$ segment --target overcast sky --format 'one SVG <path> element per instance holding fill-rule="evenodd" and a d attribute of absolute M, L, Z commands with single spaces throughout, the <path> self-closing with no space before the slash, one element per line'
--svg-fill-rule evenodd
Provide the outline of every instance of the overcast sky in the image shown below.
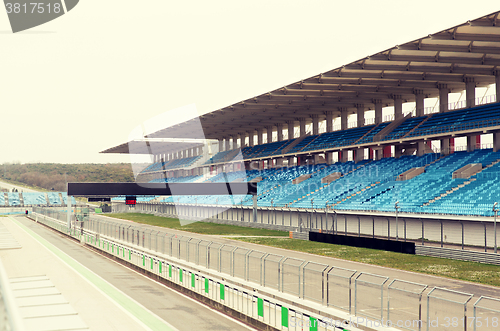
<path fill-rule="evenodd" d="M 103 150 L 125 142 L 134 128 L 151 118 L 178 107 L 195 104 L 200 113 L 205 113 L 340 66 L 383 50 L 485 15 L 500 9 L 498 1 L 351 1 L 269 1 L 253 1 L 82 0 L 71 12 L 53 21 L 24 32 L 12 34 L 5 10 L 0 12 L 0 163 L 19 161 L 24 163 L 33 162 L 83 163 L 128 162 L 129 156 L 98 154 Z M 156 125 L 169 126 L 169 120 Z"/>

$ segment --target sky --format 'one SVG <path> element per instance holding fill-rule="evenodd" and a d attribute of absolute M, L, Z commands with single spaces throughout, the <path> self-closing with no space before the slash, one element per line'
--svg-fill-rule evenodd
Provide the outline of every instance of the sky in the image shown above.
<path fill-rule="evenodd" d="M 125 142 L 136 127 L 154 117 L 158 129 L 178 120 L 175 109 L 194 104 L 198 112 L 202 114 L 335 68 L 389 48 L 500 10 L 498 1 L 482 0 L 479 6 L 470 1 L 365 1 L 303 1 L 248 1 L 82 0 L 73 10 L 55 20 L 26 31 L 12 34 L 5 10 L 0 12 L 0 163 L 12 162 L 31 163 L 36 162 L 83 163 L 131 162 L 127 155 L 100 154 L 101 151 Z"/>

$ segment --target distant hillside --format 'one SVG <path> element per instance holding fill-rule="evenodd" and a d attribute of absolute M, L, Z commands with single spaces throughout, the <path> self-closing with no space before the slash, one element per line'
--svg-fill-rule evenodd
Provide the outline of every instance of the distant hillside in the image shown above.
<path fill-rule="evenodd" d="M 35 164 L 4 164 L 0 166 L 0 179 L 8 180 L 23 183 L 30 186 L 42 188 L 49 190 L 66 191 L 66 182 L 133 182 L 134 178 L 131 166 L 130 164 L 67 164 L 37 163 Z"/>

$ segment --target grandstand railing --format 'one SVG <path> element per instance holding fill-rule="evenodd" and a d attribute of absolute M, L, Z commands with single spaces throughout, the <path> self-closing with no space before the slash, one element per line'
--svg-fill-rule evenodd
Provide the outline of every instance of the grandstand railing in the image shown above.
<path fill-rule="evenodd" d="M 485 120 L 470 122 L 462 123 L 462 124 L 442 126 L 432 128 L 424 129 L 417 129 L 410 134 L 407 138 L 438 134 L 453 132 L 470 130 L 479 129 L 487 127 L 500 126 L 500 118 L 493 119 Z M 391 137 L 391 134 L 389 134 L 385 137 L 389 139 L 388 140 L 401 138 L 399 137 Z"/>
<path fill-rule="evenodd" d="M 476 106 L 488 104 L 497 102 L 496 96 L 494 93 L 493 95 L 489 95 L 481 97 L 478 97 L 474 99 L 474 105 Z M 453 102 L 448 104 L 448 110 L 455 110 L 468 108 L 467 104 L 467 100 L 459 100 L 461 101 Z"/>

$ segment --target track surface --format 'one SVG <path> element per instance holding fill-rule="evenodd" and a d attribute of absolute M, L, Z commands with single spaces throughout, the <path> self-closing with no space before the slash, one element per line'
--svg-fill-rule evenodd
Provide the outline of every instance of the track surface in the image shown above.
<path fill-rule="evenodd" d="M 249 328 L 201 304 L 178 293 L 100 255 L 67 238 L 24 217 L 14 217 L 17 221 L 68 255 L 79 263 L 140 304 L 178 330 L 248 330 Z M 102 330 L 116 329 L 123 330 L 123 326 L 115 325 L 112 320 L 115 316 L 109 316 L 114 309 L 110 309 L 109 313 L 104 311 L 99 313 L 104 316 L 95 316 L 95 320 L 104 317 L 108 314 L 109 320 L 106 326 Z M 86 316 L 74 307 L 80 314 L 85 322 L 94 330 L 101 329 L 86 320 Z M 129 330 L 137 330 L 137 326 L 130 325 Z M 15 224 L 8 224 L 15 233 Z M 67 296 L 62 289 L 60 289 L 63 295 Z M 16 277 L 19 273 L 19 270 L 11 270 L 17 272 Z M 7 268 L 7 273 L 11 276 Z"/>

